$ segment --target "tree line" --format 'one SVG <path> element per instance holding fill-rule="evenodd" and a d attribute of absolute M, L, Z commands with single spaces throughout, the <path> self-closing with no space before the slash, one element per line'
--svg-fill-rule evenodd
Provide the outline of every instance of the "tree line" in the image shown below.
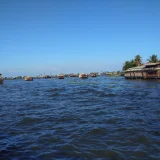
<path fill-rule="evenodd" d="M 125 71 L 126 70 L 130 68 L 139 66 L 143 65 L 142 61 L 142 57 L 140 55 L 136 55 L 135 58 L 129 61 L 125 61 L 125 62 L 122 69 Z M 155 63 L 160 62 L 160 59 L 157 58 L 159 57 L 155 54 L 152 55 L 146 60 L 151 63 Z"/>

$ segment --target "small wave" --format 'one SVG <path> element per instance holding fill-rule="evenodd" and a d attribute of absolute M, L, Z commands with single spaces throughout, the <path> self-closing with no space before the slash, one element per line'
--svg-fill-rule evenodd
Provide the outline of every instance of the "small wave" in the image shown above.
<path fill-rule="evenodd" d="M 117 82 L 110 82 L 107 84 L 117 84 Z"/>
<path fill-rule="evenodd" d="M 52 94 L 48 97 L 56 97 L 60 95 L 59 93 L 55 93 L 53 94 Z"/>
<path fill-rule="evenodd" d="M 103 128 L 96 128 L 94 129 L 89 131 L 88 134 L 91 135 L 104 135 L 106 132 L 107 131 Z"/>
<path fill-rule="evenodd" d="M 101 116 L 105 115 L 106 112 L 104 111 L 99 111 L 95 113 L 95 115 L 99 116 L 103 115 Z M 98 109 L 99 108 L 95 109 L 98 110 Z"/>
<path fill-rule="evenodd" d="M 148 138 L 144 135 L 137 135 L 133 137 L 132 140 L 134 143 L 138 143 L 148 145 L 146 144 L 150 144 L 150 142 Z"/>
<path fill-rule="evenodd" d="M 66 122 L 66 123 L 75 121 L 79 121 L 81 119 L 79 117 L 72 115 L 64 115 L 60 117 L 59 117 L 58 121 L 61 122 Z"/>
<path fill-rule="evenodd" d="M 110 124 L 114 124 L 119 123 L 123 120 L 120 118 L 111 118 L 107 120 L 106 123 Z"/>
<path fill-rule="evenodd" d="M 66 89 L 64 88 L 55 88 L 51 89 L 45 91 L 47 92 L 51 92 L 60 91 L 64 91 Z"/>
<path fill-rule="evenodd" d="M 135 158 L 137 157 L 142 158 L 147 156 L 147 153 L 144 151 L 136 151 L 134 152 Z"/>
<path fill-rule="evenodd" d="M 67 144 L 65 145 L 64 145 L 61 147 L 60 148 L 61 151 L 64 152 L 69 152 L 67 151 L 71 152 L 74 151 L 78 151 L 78 148 L 72 144 Z"/>
<path fill-rule="evenodd" d="M 83 89 L 85 90 L 80 90 L 77 92 L 74 93 L 79 94 L 89 94 L 90 93 L 98 95 L 99 94 L 103 93 L 104 92 L 99 90 L 93 89 Z"/>
<path fill-rule="evenodd" d="M 118 110 L 136 110 L 138 108 L 136 107 L 123 107 Z"/>
<path fill-rule="evenodd" d="M 116 88 L 118 86 L 113 85 L 112 86 L 108 86 L 108 88 Z"/>
<path fill-rule="evenodd" d="M 28 125 L 36 123 L 40 123 L 44 120 L 41 118 L 35 117 L 37 118 L 29 117 L 25 117 L 17 124 L 22 125 Z"/>
<path fill-rule="evenodd" d="M 39 137 L 39 142 L 44 143 L 48 143 L 50 145 L 54 144 L 52 143 L 57 143 L 61 142 L 61 139 L 59 137 L 52 134 L 45 134 Z M 34 144 L 32 147 L 36 149 L 38 146 Z"/>
<path fill-rule="evenodd" d="M 100 93 L 100 97 L 116 97 L 117 95 L 118 94 L 110 93 L 107 94 L 105 93 L 101 94 Z"/>
<path fill-rule="evenodd" d="M 119 153 L 119 152 L 112 150 L 108 150 L 98 149 L 94 150 L 96 149 L 92 150 L 91 149 L 91 153 L 97 157 L 101 158 L 105 158 L 104 157 L 108 159 L 112 159 L 119 160 L 123 159 L 122 156 L 123 158 L 122 154 Z"/>

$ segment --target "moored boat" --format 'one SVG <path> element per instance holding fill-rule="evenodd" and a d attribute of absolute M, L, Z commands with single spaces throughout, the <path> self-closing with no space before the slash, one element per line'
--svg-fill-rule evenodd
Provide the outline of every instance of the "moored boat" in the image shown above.
<path fill-rule="evenodd" d="M 59 74 L 58 77 L 60 79 L 64 79 L 64 75 L 63 74 Z"/>
<path fill-rule="evenodd" d="M 73 74 L 68 75 L 71 77 L 77 77 L 77 75 L 76 75 L 72 73 Z"/>
<path fill-rule="evenodd" d="M 91 73 L 90 76 L 92 77 L 96 77 L 96 74 L 95 73 Z"/>
<path fill-rule="evenodd" d="M 0 74 L 0 84 L 3 84 L 3 81 L 2 74 Z"/>
<path fill-rule="evenodd" d="M 24 80 L 27 81 L 33 81 L 33 77 L 24 77 Z"/>
<path fill-rule="evenodd" d="M 83 73 L 79 75 L 79 78 L 84 78 L 82 79 L 88 78 L 88 75 Z"/>

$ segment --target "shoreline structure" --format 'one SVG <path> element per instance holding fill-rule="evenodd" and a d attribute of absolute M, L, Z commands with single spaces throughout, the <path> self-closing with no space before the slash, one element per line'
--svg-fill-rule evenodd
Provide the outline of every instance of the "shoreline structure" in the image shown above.
<path fill-rule="evenodd" d="M 31 76 L 25 76 L 9 77 L 5 77 L 2 79 L 6 80 L 10 80 L 21 79 L 25 79 L 27 77 L 32 77 L 34 79 L 44 79 L 55 78 L 59 78 L 59 76 L 61 80 L 61 77 L 65 77 L 63 78 L 69 77 L 73 78 L 74 77 L 78 77 L 82 74 L 77 73 L 77 74 L 72 73 L 68 74 L 61 74 L 63 73 L 56 75 L 41 75 L 33 77 Z M 86 76 L 91 77 L 106 76 L 120 76 L 124 75 L 124 73 L 119 71 L 115 72 L 101 72 L 103 73 L 96 72 L 92 72 L 88 74 L 85 74 Z"/>
<path fill-rule="evenodd" d="M 26 76 L 8 77 L 2 78 L 2 74 L 0 74 L 0 84 L 3 84 L 3 81 L 6 80 L 23 79 L 26 81 L 32 81 L 33 79 L 54 78 L 64 79 L 66 77 L 76 77 L 83 78 L 83 76 L 81 75 L 85 75 L 85 78 L 91 77 L 106 76 L 112 77 L 113 76 L 123 76 L 127 79 L 160 79 L 160 62 L 156 63 L 147 63 L 140 66 L 130 68 L 125 71 L 109 72 L 104 72 L 100 73 L 96 72 L 91 72 L 90 74 L 76 74 L 72 73 L 68 74 L 50 75 L 42 75 L 34 77 L 30 76 Z"/>
<path fill-rule="evenodd" d="M 147 63 L 141 66 L 135 67 L 130 68 L 126 70 L 124 75 L 126 79 L 160 79 L 160 63 Z"/>

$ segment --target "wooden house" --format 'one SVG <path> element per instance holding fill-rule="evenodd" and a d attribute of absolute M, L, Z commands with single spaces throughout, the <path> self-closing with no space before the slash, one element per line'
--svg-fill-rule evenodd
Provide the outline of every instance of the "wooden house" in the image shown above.
<path fill-rule="evenodd" d="M 124 72 L 126 73 L 124 74 L 125 78 L 130 79 L 160 79 L 160 63 L 147 63 L 141 66 L 130 68 Z"/>

